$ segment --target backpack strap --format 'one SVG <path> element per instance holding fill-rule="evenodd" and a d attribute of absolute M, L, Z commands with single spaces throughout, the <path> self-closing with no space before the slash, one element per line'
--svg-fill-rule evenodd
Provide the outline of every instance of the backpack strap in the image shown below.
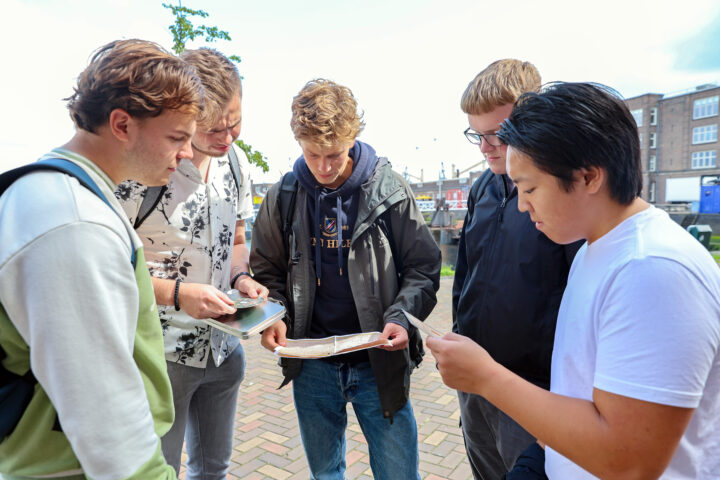
<path fill-rule="evenodd" d="M 163 186 L 148 187 L 142 201 L 136 218 L 133 227 L 136 231 L 138 229 L 156 207 L 167 189 L 167 185 Z"/>
<path fill-rule="evenodd" d="M 239 195 L 241 187 L 243 183 L 243 178 L 239 164 L 239 160 L 237 154 L 233 145 L 231 145 L 228 156 L 229 160 L 230 167 L 232 172 Z"/>
<path fill-rule="evenodd" d="M 89 190 L 102 200 L 113 212 L 120 216 L 113 207 L 97 185 L 83 169 L 74 163 L 68 160 L 60 158 L 51 158 L 23 166 L 6 172 L 0 175 L 0 196 L 14 182 L 21 177 L 32 172 L 44 170 L 57 171 L 71 176 L 77 179 L 80 184 Z M 136 265 L 136 261 L 134 248 L 131 247 L 131 262 L 134 269 Z"/>
<path fill-rule="evenodd" d="M 298 186 L 298 181 L 294 174 L 291 170 L 282 177 L 279 195 L 279 200 L 282 226 L 281 226 L 285 245 L 288 246 L 290 233 L 296 198 Z"/>
<path fill-rule="evenodd" d="M 156 207 L 162 198 L 168 187 L 164 186 L 148 187 L 142 201 L 136 218 L 133 227 L 136 231 L 140 227 Z M 239 164 L 239 160 L 235 149 L 231 145 L 228 154 L 230 168 L 234 179 L 239 196 L 241 186 L 243 182 L 243 178 Z"/>

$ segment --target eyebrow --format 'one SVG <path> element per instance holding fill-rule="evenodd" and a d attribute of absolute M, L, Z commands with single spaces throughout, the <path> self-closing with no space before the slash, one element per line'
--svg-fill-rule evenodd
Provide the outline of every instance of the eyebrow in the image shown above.
<path fill-rule="evenodd" d="M 175 129 L 173 132 L 173 133 L 182 135 L 183 136 L 188 137 L 192 137 L 193 135 L 193 134 L 185 130 L 181 129 Z"/>

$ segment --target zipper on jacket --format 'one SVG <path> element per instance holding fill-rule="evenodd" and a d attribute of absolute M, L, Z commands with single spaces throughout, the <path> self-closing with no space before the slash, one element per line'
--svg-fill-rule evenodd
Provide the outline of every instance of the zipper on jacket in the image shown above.
<path fill-rule="evenodd" d="M 370 267 L 370 273 L 371 289 L 371 293 L 374 297 L 375 294 L 374 283 L 374 274 L 373 263 L 373 259 L 370 259 L 369 265 Z M 369 240 L 366 239 L 368 252 L 372 252 L 372 248 L 371 250 L 369 243 Z"/>
<path fill-rule="evenodd" d="M 498 216 L 498 223 L 502 223 L 504 210 L 505 207 L 507 202 L 507 198 L 503 198 L 503 200 L 500 206 L 500 208 Z"/>
<path fill-rule="evenodd" d="M 507 184 L 504 177 L 501 174 L 501 180 L 503 184 L 504 195 L 501 203 L 500 208 L 498 215 L 498 223 L 502 223 L 504 211 L 504 209 L 507 203 L 509 196 L 510 193 L 508 191 Z"/>

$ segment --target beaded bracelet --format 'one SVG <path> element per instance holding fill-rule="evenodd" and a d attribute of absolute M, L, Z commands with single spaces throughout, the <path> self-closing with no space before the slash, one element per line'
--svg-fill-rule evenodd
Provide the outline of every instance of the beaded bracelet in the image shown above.
<path fill-rule="evenodd" d="M 178 277 L 176 280 L 174 291 L 174 306 L 176 311 L 180 311 L 179 300 L 179 288 L 181 281 L 182 280 Z"/>
<path fill-rule="evenodd" d="M 250 276 L 248 277 L 253 278 L 253 276 L 251 273 L 243 271 L 244 272 L 240 272 L 233 276 L 230 283 L 230 288 L 234 288 L 234 285 L 237 280 L 240 276 L 245 275 Z"/>

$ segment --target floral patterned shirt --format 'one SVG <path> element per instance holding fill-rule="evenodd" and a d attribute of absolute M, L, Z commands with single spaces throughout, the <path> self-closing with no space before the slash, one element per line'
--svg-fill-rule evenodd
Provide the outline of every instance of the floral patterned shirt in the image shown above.
<path fill-rule="evenodd" d="M 154 277 L 174 280 L 178 277 L 187 282 L 210 284 L 223 291 L 229 290 L 231 260 L 236 222 L 251 217 L 253 213 L 248 163 L 244 152 L 238 152 L 243 184 L 236 188 L 228 157 L 211 159 L 207 184 L 198 169 L 187 159 L 181 160 L 176 171 L 171 174 L 168 187 L 156 207 L 147 217 L 137 231 L 143 242 L 148 269 Z M 239 339 L 215 329 L 181 311 L 176 311 L 174 306 L 157 305 L 164 336 L 166 360 L 204 369 L 211 354 L 218 367 L 239 343 Z M 115 194 L 133 224 L 147 189 L 137 182 L 127 181 L 120 184 Z"/>

